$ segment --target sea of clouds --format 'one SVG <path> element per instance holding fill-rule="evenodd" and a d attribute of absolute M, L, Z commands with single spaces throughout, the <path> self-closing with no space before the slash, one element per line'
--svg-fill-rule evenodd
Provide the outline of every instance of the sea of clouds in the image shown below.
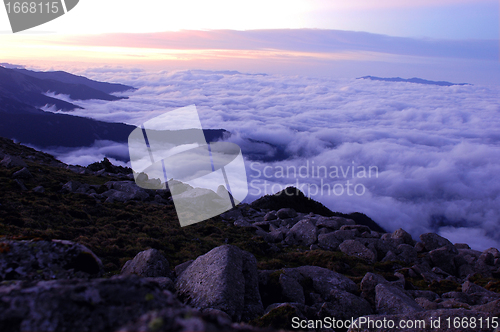
<path fill-rule="evenodd" d="M 204 128 L 225 129 L 233 133 L 229 140 L 240 145 L 244 151 L 258 150 L 264 158 L 246 161 L 249 190 L 247 201 L 278 191 L 288 184 L 298 185 L 305 194 L 322 203 L 332 210 L 347 213 L 355 211 L 365 213 L 388 231 L 402 227 L 415 237 L 427 231 L 437 232 L 455 242 L 464 242 L 477 249 L 500 246 L 500 131 L 500 87 L 474 85 L 443 87 L 439 86 L 351 79 L 308 78 L 299 76 L 255 75 L 230 72 L 195 71 L 153 72 L 122 68 L 95 68 L 77 73 L 93 79 L 131 85 L 139 90 L 124 93 L 129 99 L 111 102 L 95 101 L 72 101 L 85 108 L 71 113 L 101 120 L 138 125 L 167 111 L 192 104 L 196 105 Z M 126 153 L 126 146 L 108 142 L 98 142 L 96 146 L 75 151 L 53 151 L 65 163 L 86 164 L 100 159 L 112 150 L 119 155 Z"/>

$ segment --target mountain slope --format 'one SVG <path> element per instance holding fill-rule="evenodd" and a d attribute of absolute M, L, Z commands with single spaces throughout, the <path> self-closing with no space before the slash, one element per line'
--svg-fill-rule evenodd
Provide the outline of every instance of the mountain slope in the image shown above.
<path fill-rule="evenodd" d="M 83 84 L 74 84 L 52 79 L 42 79 L 27 75 L 17 70 L 9 69 L 0 66 L 0 96 L 10 98 L 34 107 L 41 107 L 47 105 L 55 105 L 57 109 L 68 111 L 81 107 L 77 105 L 54 98 L 44 95 L 48 92 L 53 92 L 57 94 L 64 94 L 75 100 L 85 100 L 94 99 L 110 101 L 125 99 L 128 97 L 117 97 Z"/>
<path fill-rule="evenodd" d="M 115 83 L 111 83 L 95 81 L 82 76 L 75 75 L 62 71 L 56 71 L 40 72 L 32 71 L 24 69 L 14 69 L 19 73 L 39 79 L 46 80 L 53 80 L 69 84 L 84 85 L 93 89 L 101 91 L 107 94 L 117 92 L 122 92 L 135 89 L 133 87 L 121 84 Z"/>

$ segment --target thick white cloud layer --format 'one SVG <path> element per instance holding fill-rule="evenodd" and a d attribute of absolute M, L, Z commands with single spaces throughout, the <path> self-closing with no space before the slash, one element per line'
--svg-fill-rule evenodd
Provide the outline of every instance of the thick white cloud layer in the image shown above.
<path fill-rule="evenodd" d="M 440 232 L 456 242 L 470 243 L 480 250 L 500 242 L 500 149 L 499 142 L 500 88 L 493 86 L 456 86 L 448 87 L 351 79 L 343 80 L 267 75 L 249 75 L 231 72 L 188 71 L 150 73 L 131 69 L 97 68 L 78 73 L 95 79 L 123 83 L 138 87 L 137 91 L 125 93 L 130 99 L 112 102 L 90 101 L 76 101 L 86 109 L 72 113 L 101 120 L 122 122 L 138 125 L 166 111 L 192 104 L 197 105 L 204 128 L 222 128 L 233 132 L 232 141 L 241 145 L 252 145 L 271 155 L 274 151 L 271 145 L 252 143 L 247 139 L 266 142 L 283 149 L 291 157 L 287 160 L 268 163 L 247 163 L 250 200 L 263 194 L 275 192 L 286 185 L 299 182 L 302 190 L 334 211 L 365 213 L 389 231 L 402 226 L 415 236 L 426 231 Z M 303 172 L 295 175 L 291 171 L 301 166 Z M 309 169 L 308 177 L 301 177 Z M 285 178 L 287 166 L 290 174 Z"/>

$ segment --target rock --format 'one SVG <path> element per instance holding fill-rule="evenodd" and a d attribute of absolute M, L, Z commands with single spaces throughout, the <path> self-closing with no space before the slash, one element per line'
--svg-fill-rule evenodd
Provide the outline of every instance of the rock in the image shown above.
<path fill-rule="evenodd" d="M 328 300 L 330 296 L 330 292 L 334 289 L 344 290 L 352 293 L 357 290 L 357 286 L 353 281 L 339 273 L 323 268 L 315 266 L 302 266 L 302 267 L 293 268 L 303 276 L 303 277 L 312 279 L 312 285 L 313 289 L 323 297 L 323 299 Z"/>
<path fill-rule="evenodd" d="M 453 245 L 457 248 L 455 249 L 471 249 L 469 245 L 464 243 L 456 243 Z"/>
<path fill-rule="evenodd" d="M 45 192 L 45 188 L 42 186 L 38 186 L 34 188 L 33 187 L 33 191 L 37 193 L 43 193 Z"/>
<path fill-rule="evenodd" d="M 349 328 L 348 332 L 393 332 L 397 330 L 416 332 L 442 331 L 457 332 L 492 332 L 491 323 L 487 328 L 484 323 L 482 327 L 477 326 L 474 328 L 462 328 L 461 319 L 466 319 L 469 323 L 474 319 L 477 323 L 480 319 L 484 322 L 488 316 L 483 313 L 477 313 L 472 310 L 460 309 L 439 309 L 437 310 L 431 310 L 397 314 L 391 315 L 375 315 L 360 317 L 356 322 L 356 327 Z M 431 318 L 433 322 L 440 322 L 439 328 L 430 326 Z M 380 322 L 380 328 L 374 328 L 368 325 Z M 413 328 L 408 328 L 408 323 L 414 324 Z M 403 329 L 399 329 L 400 324 L 404 324 Z M 456 320 L 458 324 L 457 327 L 453 326 Z M 449 328 L 447 324 L 449 318 L 450 324 Z M 489 321 L 492 320 L 490 315 Z M 386 323 L 384 328 L 384 320 Z"/>
<path fill-rule="evenodd" d="M 434 302 L 431 302 L 429 299 L 421 297 L 417 297 L 419 298 L 415 298 L 415 302 L 421 307 L 426 310 L 435 310 L 439 308 L 439 307 L 438 303 Z"/>
<path fill-rule="evenodd" d="M 364 299 L 342 290 L 334 290 L 330 293 L 330 297 L 328 302 L 323 303 L 317 315 L 320 319 L 327 317 L 335 317 L 335 319 L 347 320 L 356 319 L 361 316 L 369 315 L 373 313 L 370 303 Z"/>
<path fill-rule="evenodd" d="M 109 188 L 108 192 L 103 193 L 103 195 L 109 198 L 110 197 L 117 201 L 135 200 L 139 200 L 141 201 L 145 200 L 149 198 L 149 194 L 145 190 L 141 188 L 133 181 L 110 181 L 104 184 Z M 116 194 L 116 191 L 121 193 L 122 194 Z M 115 191 L 111 191 L 114 189 Z"/>
<path fill-rule="evenodd" d="M 338 250 L 339 245 L 346 240 L 355 238 L 356 231 L 352 230 L 340 230 L 329 233 L 323 234 L 318 235 L 318 244 L 321 248 L 329 250 Z"/>
<path fill-rule="evenodd" d="M 389 239 L 382 237 L 375 242 L 375 247 L 377 251 L 378 257 L 385 257 L 389 251 L 396 252 L 397 248 L 402 242 L 401 240 L 389 238 Z"/>
<path fill-rule="evenodd" d="M 458 301 L 459 302 L 470 304 L 473 304 L 473 299 L 467 293 L 454 291 L 451 292 L 443 293 L 441 297 L 444 299 L 454 299 Z"/>
<path fill-rule="evenodd" d="M 178 277 L 184 272 L 187 267 L 189 267 L 194 260 L 190 260 L 175 266 L 175 268 L 174 269 L 176 277 Z"/>
<path fill-rule="evenodd" d="M 254 228 L 254 226 L 247 221 L 243 219 L 237 219 L 233 224 L 234 226 L 241 227 L 247 227 Z"/>
<path fill-rule="evenodd" d="M 231 325 L 231 319 L 224 313 L 215 309 L 206 309 L 201 312 L 190 308 L 167 308 L 157 311 L 152 311 L 142 315 L 139 319 L 120 328 L 117 332 L 131 332 L 144 331 L 159 332 L 182 331 L 222 331 L 237 330 L 252 331 L 258 329 L 241 324 L 235 325 Z"/>
<path fill-rule="evenodd" d="M 339 249 L 344 253 L 350 256 L 353 256 L 364 260 L 371 264 L 376 263 L 376 254 L 371 250 L 367 248 L 361 243 L 355 240 L 346 240 L 339 245 Z"/>
<path fill-rule="evenodd" d="M 297 317 L 301 320 L 306 320 L 307 318 L 302 312 L 303 306 L 298 303 L 278 303 L 270 306 L 266 309 L 266 313 L 261 317 L 255 320 L 259 326 L 268 326 L 274 329 L 285 330 L 292 330 L 292 318 Z"/>
<path fill-rule="evenodd" d="M 26 166 L 20 170 L 16 172 L 12 175 L 12 178 L 17 179 L 22 179 L 27 180 L 33 178 L 33 176 Z"/>
<path fill-rule="evenodd" d="M 279 229 L 277 229 L 275 230 L 270 232 L 263 235 L 264 240 L 269 243 L 276 243 L 281 242 L 284 238 L 284 234 L 283 230 Z"/>
<path fill-rule="evenodd" d="M 496 317 L 500 316 L 500 299 L 499 299 L 487 303 L 482 305 L 475 306 L 471 309 L 477 312 L 485 313 L 490 315 Z"/>
<path fill-rule="evenodd" d="M 486 265 L 491 266 L 495 266 L 495 259 L 496 259 L 500 258 L 500 252 L 495 248 L 489 248 L 482 252 L 478 259 L 478 260 L 483 261 Z"/>
<path fill-rule="evenodd" d="M 420 239 L 426 251 L 430 251 L 446 246 L 453 246 L 451 242 L 445 238 L 442 237 L 437 234 L 433 233 L 427 233 L 420 235 Z"/>
<path fill-rule="evenodd" d="M 313 266 L 304 266 L 296 268 L 286 268 L 281 270 L 271 271 L 261 271 L 260 276 L 261 290 L 264 290 L 267 302 L 272 301 L 280 302 L 287 301 L 299 304 L 321 303 L 332 300 L 332 293 L 336 290 L 351 292 L 355 292 L 357 288 L 355 283 L 345 276 L 324 268 Z M 276 294 L 275 288 L 272 288 L 269 277 L 275 273 L 279 273 L 279 283 L 281 294 Z"/>
<path fill-rule="evenodd" d="M 291 302 L 305 304 L 305 297 L 303 288 L 299 281 L 303 281 L 304 277 L 294 270 L 290 270 L 286 269 L 279 277 L 279 283 L 281 287 L 282 291 L 282 295 L 286 302 Z"/>
<path fill-rule="evenodd" d="M 283 209 L 279 209 L 276 214 L 279 219 L 284 219 L 293 218 L 297 216 L 297 212 L 293 209 L 289 208 L 281 208 Z"/>
<path fill-rule="evenodd" d="M 417 260 L 418 256 L 417 252 L 414 247 L 408 244 L 402 244 L 397 247 L 398 256 L 397 254 L 397 260 L 402 261 L 408 264 L 414 264 Z"/>
<path fill-rule="evenodd" d="M 388 283 L 388 282 L 383 276 L 373 273 L 370 272 L 366 273 L 362 280 L 360 284 L 361 294 L 362 297 L 366 299 L 373 304 L 375 303 L 375 289 L 378 284 L 384 283 Z"/>
<path fill-rule="evenodd" d="M 454 257 L 458 255 L 458 251 L 455 247 L 450 245 L 451 246 L 446 246 L 436 249 L 429 251 L 428 256 L 434 266 L 438 267 L 448 273 L 452 275 L 456 275 L 456 268 L 454 262 Z"/>
<path fill-rule="evenodd" d="M 339 230 L 342 226 L 347 225 L 355 225 L 355 223 L 352 219 L 348 219 L 340 217 L 326 217 L 322 216 L 320 217 L 319 217 L 316 223 L 317 228 L 318 227 L 325 227 L 329 228 L 333 230 Z"/>
<path fill-rule="evenodd" d="M 422 308 L 408 295 L 401 289 L 397 287 L 383 283 L 381 283 L 376 286 L 375 291 L 375 297 L 376 309 L 379 314 L 407 314 L 416 311 L 422 311 Z"/>
<path fill-rule="evenodd" d="M 275 220 L 278 218 L 276 211 L 271 211 L 267 213 L 264 217 L 264 221 L 268 221 Z"/>
<path fill-rule="evenodd" d="M 470 281 L 467 281 L 462 284 L 462 292 L 468 294 L 482 294 L 489 295 L 500 296 L 500 294 L 492 292 Z"/>
<path fill-rule="evenodd" d="M 65 192 L 72 193 L 76 192 L 81 185 L 82 185 L 80 182 L 76 181 L 69 181 L 63 185 L 62 190 Z"/>
<path fill-rule="evenodd" d="M 240 209 L 239 208 L 235 208 L 221 214 L 222 219 L 227 220 L 234 221 L 243 218 L 243 215 Z"/>
<path fill-rule="evenodd" d="M 25 185 L 22 180 L 18 179 L 13 180 L 15 181 L 19 188 L 20 189 L 23 191 L 27 191 L 28 190 L 26 186 Z"/>
<path fill-rule="evenodd" d="M 361 233 L 366 232 L 370 233 L 371 231 L 371 230 L 368 226 L 362 225 L 344 225 L 340 227 L 340 230 L 356 230 L 357 232 L 357 234 L 363 234 Z"/>
<path fill-rule="evenodd" d="M 232 245 L 225 245 L 216 248 L 204 255 L 197 258 L 178 278 L 176 282 L 177 293 L 180 298 L 186 300 L 188 304 L 202 308 L 212 308 L 224 311 L 236 320 L 250 320 L 263 313 L 263 308 L 258 287 L 258 277 L 255 256 Z"/>
<path fill-rule="evenodd" d="M 402 243 L 413 246 L 415 245 L 415 241 L 412 239 L 411 235 L 401 228 L 399 228 L 391 234 L 391 238 L 394 239 L 400 239 L 404 242 Z"/>
<path fill-rule="evenodd" d="M 439 295 L 434 292 L 430 291 L 418 290 L 407 290 L 406 293 L 410 295 L 414 298 L 425 298 L 429 300 L 430 301 L 434 301 L 440 298 Z"/>
<path fill-rule="evenodd" d="M 121 274 L 126 275 L 135 274 L 144 277 L 167 277 L 172 278 L 173 276 L 170 270 L 168 261 L 158 250 L 154 249 L 148 249 L 137 254 L 133 259 L 126 262 L 121 270 Z"/>
<path fill-rule="evenodd" d="M 158 284 L 136 277 L 122 278 L 83 280 L 64 280 L 42 281 L 35 284 L 31 282 L 22 282 L 13 287 L 0 287 L 0 327 L 2 331 L 114 331 L 127 324 L 139 319 L 142 315 L 154 310 L 168 310 L 169 313 L 163 323 L 169 323 L 179 328 L 189 315 L 194 316 L 193 310 L 186 308 L 168 291 L 162 291 Z"/>
<path fill-rule="evenodd" d="M 172 280 L 168 277 L 146 277 L 145 279 L 151 282 L 157 283 L 161 290 L 167 290 L 171 292 L 174 292 L 175 290 L 174 284 Z"/>
<path fill-rule="evenodd" d="M 303 219 L 294 225 L 290 230 L 285 240 L 285 242 L 292 245 L 296 245 L 309 246 L 317 241 L 317 232 L 316 228 L 313 224 L 309 219 Z"/>
<path fill-rule="evenodd" d="M 0 166 L 7 167 L 5 168 L 22 167 L 27 167 L 27 165 L 21 158 L 14 156 L 9 155 L 5 155 L 1 161 L 0 162 Z"/>
<path fill-rule="evenodd" d="M 60 240 L 44 241 L 22 241 L 4 240 L 0 242 L 3 249 L 0 253 L 0 280 L 48 280 L 57 279 L 80 278 L 98 277 L 102 275 L 103 269 L 101 261 L 87 247 L 73 242 Z"/>

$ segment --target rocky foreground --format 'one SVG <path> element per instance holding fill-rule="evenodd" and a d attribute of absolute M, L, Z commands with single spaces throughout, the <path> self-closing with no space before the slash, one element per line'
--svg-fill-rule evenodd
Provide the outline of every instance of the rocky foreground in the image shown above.
<path fill-rule="evenodd" d="M 325 331 L 394 331 L 402 321 L 423 321 L 426 325 L 399 330 L 416 331 L 494 331 L 500 311 L 500 252 L 493 248 L 481 252 L 471 249 L 465 244 L 455 244 L 434 233 L 422 234 L 417 241 L 402 229 L 387 233 L 366 216 L 334 214 L 316 202 L 310 201 L 297 191 L 295 196 L 267 196 L 249 205 L 243 204 L 213 220 L 183 230 L 176 228 L 168 192 L 140 189 L 129 180 L 130 174 L 105 162 L 85 168 L 65 166 L 46 155 L 4 142 L 0 154 L 0 182 L 9 195 L 0 195 L 0 279 L 0 331 L 207 331 L 295 329 Z M 369 328 L 358 324 L 363 321 L 394 321 L 396 327 Z M 319 325 L 332 320 L 356 322 L 353 327 Z M 146 216 L 163 216 L 164 229 Z M 126 237 L 121 228 L 134 232 Z M 29 204 L 37 206 L 36 212 L 29 209 Z M 127 211 L 124 217 L 114 218 L 123 211 Z M 440 327 L 430 324 L 440 319 Z M 100 229 L 106 229 L 106 239 Z"/>

